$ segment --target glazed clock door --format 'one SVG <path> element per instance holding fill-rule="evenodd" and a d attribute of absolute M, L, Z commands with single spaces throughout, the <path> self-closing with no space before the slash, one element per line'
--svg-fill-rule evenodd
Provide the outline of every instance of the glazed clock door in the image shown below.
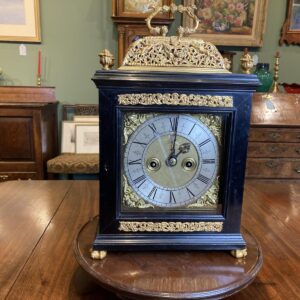
<path fill-rule="evenodd" d="M 134 217 L 138 219 L 150 214 L 155 218 L 160 219 L 162 214 L 169 217 L 184 218 L 186 214 L 198 212 L 196 217 L 200 218 L 208 213 L 222 216 L 222 195 L 220 187 L 223 177 L 221 164 L 226 146 L 225 141 L 226 127 L 230 114 L 225 112 L 218 113 L 182 111 L 174 113 L 170 110 L 158 112 L 157 107 L 155 112 L 147 110 L 134 112 L 122 109 L 120 116 L 122 123 L 120 133 L 120 139 L 122 143 L 120 151 L 120 192 L 119 200 L 121 214 L 125 219 L 128 214 L 134 213 Z"/>

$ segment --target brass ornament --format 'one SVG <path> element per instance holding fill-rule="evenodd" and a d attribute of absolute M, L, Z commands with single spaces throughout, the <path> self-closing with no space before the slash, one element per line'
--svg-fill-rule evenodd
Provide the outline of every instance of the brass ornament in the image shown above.
<path fill-rule="evenodd" d="M 146 20 L 146 22 L 151 34 L 163 36 L 149 36 L 138 40 L 131 45 L 120 68 L 122 70 L 144 70 L 167 71 L 179 71 L 198 73 L 230 73 L 227 69 L 229 66 L 215 46 L 211 43 L 199 39 L 195 39 L 187 37 L 183 37 L 184 34 L 190 34 L 195 32 L 199 24 L 199 20 L 194 11 L 197 6 L 187 6 L 172 4 L 169 6 L 159 6 L 154 8 L 154 10 Z M 178 36 L 165 37 L 169 30 L 166 26 L 158 27 L 160 26 L 153 27 L 151 24 L 152 18 L 159 13 L 164 13 L 166 12 L 176 13 L 174 12 L 187 13 L 193 19 L 195 26 L 191 28 L 179 26 L 178 31 Z"/>
<path fill-rule="evenodd" d="M 98 55 L 100 59 L 100 63 L 102 66 L 103 70 L 110 70 L 114 64 L 114 57 L 110 52 L 108 49 L 105 49 L 100 53 Z"/>
<path fill-rule="evenodd" d="M 273 79 L 273 83 L 270 89 L 270 92 L 273 93 L 278 93 L 280 92 L 279 85 L 279 81 L 278 83 L 279 77 L 279 68 L 280 62 L 279 64 L 280 57 L 280 53 L 278 52 L 276 52 L 275 58 L 274 75 Z"/>
<path fill-rule="evenodd" d="M 107 251 L 103 251 L 91 250 L 90 253 L 92 259 L 97 260 L 103 260 L 107 255 Z"/>
<path fill-rule="evenodd" d="M 243 248 L 245 249 L 239 249 L 231 250 L 231 252 L 230 252 L 233 257 L 238 258 L 242 258 L 246 257 L 248 253 L 247 252 L 247 248 Z"/>
<path fill-rule="evenodd" d="M 187 206 L 189 208 L 197 209 L 202 208 L 207 208 L 205 209 L 212 208 L 217 208 L 219 191 L 219 177 L 218 177 L 213 184 L 205 194 L 198 199 L 197 200 L 197 201 Z"/>
<path fill-rule="evenodd" d="M 182 13 L 187 13 L 193 20 L 195 25 L 194 28 L 191 28 L 179 26 L 177 30 L 178 35 L 181 39 L 182 38 L 184 34 L 188 34 L 195 33 L 199 25 L 200 20 L 198 18 L 193 11 L 197 9 L 196 5 L 189 6 L 177 5 L 173 3 L 169 6 L 167 6 L 167 5 L 155 7 L 153 12 L 149 15 L 147 19 L 145 20 L 151 34 L 155 35 L 159 35 L 166 36 L 168 32 L 168 30 L 167 26 L 158 27 L 152 27 L 151 22 L 152 20 L 157 14 L 162 13 L 166 13 L 170 12 L 173 14 L 177 12 Z"/>
<path fill-rule="evenodd" d="M 233 107 L 233 96 L 223 96 L 201 95 L 189 94 L 167 93 L 163 94 L 159 93 L 154 94 L 150 93 L 142 93 L 140 94 L 126 94 L 118 95 L 118 103 L 121 105 L 170 105 L 193 106 L 220 107 Z"/>
<path fill-rule="evenodd" d="M 247 74 L 251 74 L 251 71 L 253 67 L 254 66 L 252 57 L 251 56 L 248 51 L 248 48 L 245 48 L 244 50 L 244 54 L 242 56 L 240 60 L 241 62 L 241 67 L 242 73 Z"/>
<path fill-rule="evenodd" d="M 155 114 L 127 114 L 125 117 L 124 124 L 123 135 L 124 139 L 123 144 L 126 145 L 131 134 L 142 124 L 149 119 L 157 115 Z"/>
<path fill-rule="evenodd" d="M 125 175 L 123 175 L 123 199 L 122 204 L 130 208 L 138 208 L 142 209 L 149 208 L 154 208 L 154 206 L 153 205 L 146 202 L 137 195 L 128 183 L 127 179 Z"/>
<path fill-rule="evenodd" d="M 195 115 L 192 115 L 193 117 L 197 117 L 201 122 L 207 126 L 214 135 L 218 142 L 219 146 L 223 145 L 222 144 L 222 118 L 219 116 L 208 114 L 199 114 Z"/>
<path fill-rule="evenodd" d="M 150 36 L 138 40 L 131 45 L 120 68 L 122 70 L 155 70 L 174 71 L 174 67 L 179 71 L 209 73 L 230 73 L 227 69 L 228 65 L 223 58 L 217 49 L 213 44 L 199 40 L 189 38 L 167 37 L 158 37 Z"/>
<path fill-rule="evenodd" d="M 126 232 L 221 232 L 223 229 L 223 222 L 140 222 L 120 221 L 118 230 Z"/>

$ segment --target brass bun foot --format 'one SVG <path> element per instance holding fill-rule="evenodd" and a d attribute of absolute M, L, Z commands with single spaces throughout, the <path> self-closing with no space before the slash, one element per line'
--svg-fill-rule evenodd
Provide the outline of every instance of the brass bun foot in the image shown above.
<path fill-rule="evenodd" d="M 93 250 L 89 251 L 91 252 L 91 258 L 97 260 L 103 260 L 107 255 L 107 251 L 102 251 Z"/>
<path fill-rule="evenodd" d="M 247 248 L 243 249 L 239 249 L 231 250 L 231 252 L 230 252 L 233 257 L 238 258 L 243 258 L 247 256 Z"/>

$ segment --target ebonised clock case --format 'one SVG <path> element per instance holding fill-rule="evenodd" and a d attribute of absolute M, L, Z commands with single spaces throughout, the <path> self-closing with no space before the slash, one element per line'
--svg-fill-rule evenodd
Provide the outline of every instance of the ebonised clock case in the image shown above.
<path fill-rule="evenodd" d="M 100 214 L 99 229 L 93 245 L 94 250 L 122 251 L 159 250 L 223 250 L 242 249 L 246 246 L 240 230 L 248 134 L 250 123 L 251 103 L 252 95 L 259 83 L 256 75 L 228 74 L 206 74 L 162 72 L 128 71 L 110 71 L 102 70 L 96 72 L 93 79 L 99 90 L 100 126 L 101 137 L 100 142 Z M 224 164 L 221 171 L 222 175 L 220 194 L 223 209 L 216 214 L 166 213 L 159 214 L 143 213 L 123 213 L 120 208 L 121 198 L 120 163 L 120 156 L 123 114 L 128 111 L 143 112 L 178 113 L 205 113 L 216 114 L 224 117 L 226 125 L 225 134 L 225 146 L 222 154 Z M 167 93 L 233 96 L 233 107 L 203 107 L 199 106 L 145 105 L 126 106 L 118 104 L 118 95 L 127 94 L 139 94 L 142 93 Z M 126 233 L 118 231 L 118 225 L 121 220 L 132 221 L 170 221 L 195 222 L 199 221 L 210 222 L 220 221 L 224 223 L 222 232 L 167 233 L 161 232 Z"/>

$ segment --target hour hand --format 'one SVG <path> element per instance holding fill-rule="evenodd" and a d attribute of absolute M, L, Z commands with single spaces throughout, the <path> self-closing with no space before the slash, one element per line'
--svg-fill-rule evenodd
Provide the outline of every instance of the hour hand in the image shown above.
<path fill-rule="evenodd" d="M 189 143 L 184 143 L 180 145 L 178 149 L 179 151 L 175 156 L 174 154 L 174 158 L 176 158 L 180 155 L 179 154 L 183 153 L 184 154 L 189 152 L 190 150 L 190 148 L 191 144 Z"/>

